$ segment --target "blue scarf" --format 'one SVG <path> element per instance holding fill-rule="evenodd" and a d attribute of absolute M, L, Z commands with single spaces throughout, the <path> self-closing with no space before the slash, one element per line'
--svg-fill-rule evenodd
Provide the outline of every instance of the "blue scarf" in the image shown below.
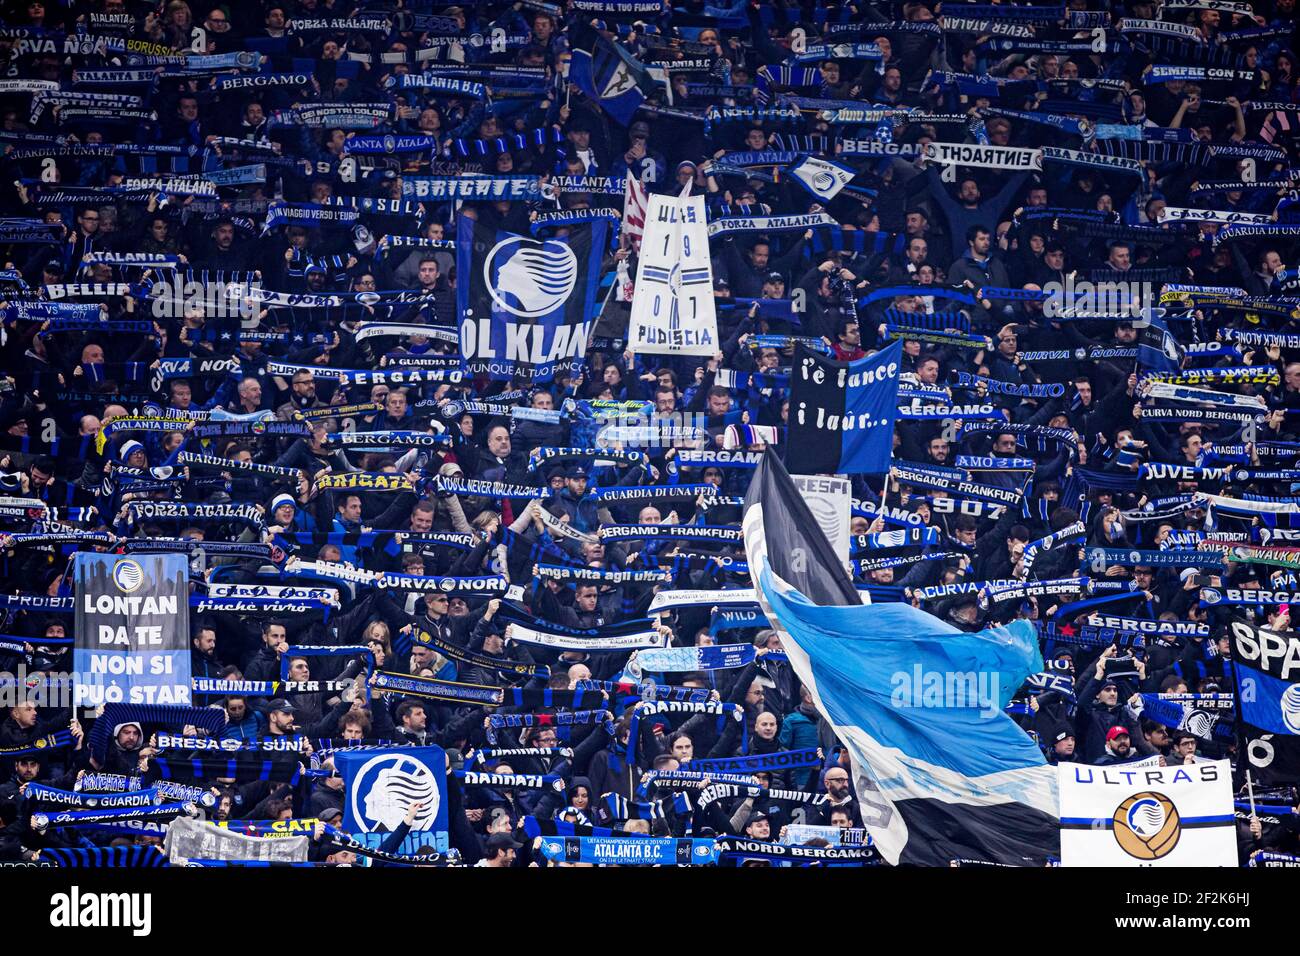
<path fill-rule="evenodd" d="M 773 752 L 740 757 L 693 760 L 681 764 L 682 771 L 697 771 L 707 773 L 750 774 L 760 772 L 778 772 L 783 770 L 810 767 L 820 767 L 824 761 L 818 748 L 806 748 L 801 750 Z"/>
<path fill-rule="evenodd" d="M 56 867 L 113 868 L 159 868 L 171 866 L 169 859 L 160 846 L 129 846 L 80 848 L 46 848 L 41 851 L 41 859 L 50 861 Z"/>
<path fill-rule="evenodd" d="M 545 858 L 554 862 L 578 862 L 599 865 L 709 865 L 717 863 L 718 851 L 713 839 L 695 839 L 656 837 L 565 836 L 561 837 L 542 837 L 540 852 Z"/>

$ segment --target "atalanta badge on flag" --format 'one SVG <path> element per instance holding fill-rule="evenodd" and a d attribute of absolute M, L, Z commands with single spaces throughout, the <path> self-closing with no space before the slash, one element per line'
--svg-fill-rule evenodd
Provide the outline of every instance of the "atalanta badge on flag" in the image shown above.
<path fill-rule="evenodd" d="M 590 333 L 598 312 L 597 292 L 602 252 L 606 244 L 608 222 L 602 219 L 574 226 L 566 237 L 544 240 L 496 229 L 461 216 L 456 239 L 458 276 L 457 301 L 461 353 L 469 373 L 507 381 L 516 377 L 536 383 L 547 382 L 559 375 L 574 375 L 583 364 Z"/>
<path fill-rule="evenodd" d="M 853 169 L 833 161 L 812 156 L 806 156 L 797 164 L 790 167 L 790 172 L 803 187 L 814 196 L 824 201 L 830 201 L 857 175 Z"/>

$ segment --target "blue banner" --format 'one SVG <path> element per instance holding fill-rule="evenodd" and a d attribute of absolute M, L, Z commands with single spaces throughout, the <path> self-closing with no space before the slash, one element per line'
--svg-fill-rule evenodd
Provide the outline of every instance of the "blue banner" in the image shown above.
<path fill-rule="evenodd" d="M 359 841 L 375 849 L 402 824 L 409 809 L 417 802 L 422 805 L 399 852 L 410 855 L 431 843 L 440 853 L 448 850 L 448 819 L 445 751 L 439 747 L 428 747 L 375 750 L 354 754 L 339 752 L 335 754 L 335 766 L 344 779 L 345 803 L 343 829 Z"/>
<path fill-rule="evenodd" d="M 589 337 L 598 312 L 597 294 L 602 253 L 606 245 L 608 222 L 600 219 L 574 228 L 565 237 L 543 240 L 494 229 L 468 217 L 459 218 L 456 246 L 459 282 L 456 290 L 461 354 L 471 375 L 486 374 L 494 380 L 526 379 L 534 383 L 548 382 L 558 374 L 576 374 L 583 365 Z"/>
<path fill-rule="evenodd" d="M 903 342 L 897 341 L 876 354 L 853 362 L 838 362 L 800 346 L 796 350 L 792 378 L 787 459 L 795 472 L 806 474 L 879 474 L 889 470 L 894 427 L 898 414 L 897 399 Z"/>
<path fill-rule="evenodd" d="M 596 865 L 704 865 L 717 863 L 718 852 L 713 839 L 638 837 L 565 836 L 561 837 L 543 837 L 540 849 L 543 856 L 555 862 L 588 863 Z"/>
<path fill-rule="evenodd" d="M 75 632 L 74 661 L 76 706 L 93 706 L 104 703 L 161 704 L 189 704 L 191 700 L 191 674 L 189 632 L 189 572 L 187 555 L 138 553 L 127 556 L 79 552 L 75 561 Z"/>

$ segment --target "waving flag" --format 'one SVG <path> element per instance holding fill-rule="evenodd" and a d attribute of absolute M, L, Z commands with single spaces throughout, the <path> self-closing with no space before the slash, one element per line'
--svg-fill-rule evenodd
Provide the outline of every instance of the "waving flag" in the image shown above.
<path fill-rule="evenodd" d="M 622 221 L 622 234 L 626 236 L 632 249 L 639 252 L 645 228 L 648 202 L 648 193 L 645 184 L 630 174 L 625 177 L 624 215 Z"/>
<path fill-rule="evenodd" d="M 856 171 L 844 165 L 830 160 L 809 155 L 804 157 L 800 162 L 790 167 L 789 172 L 809 193 L 823 201 L 830 201 L 855 177 Z"/>
<path fill-rule="evenodd" d="M 1238 729 L 1255 780 L 1266 785 L 1293 783 L 1300 775 L 1300 636 L 1293 632 L 1275 632 L 1256 627 L 1243 619 L 1229 619 L 1233 663 L 1239 700 Z"/>
<path fill-rule="evenodd" d="M 647 68 L 619 46 L 602 37 L 597 39 L 591 50 L 577 49 L 573 51 L 570 67 L 570 76 L 580 89 L 623 126 L 629 125 L 636 110 L 656 88 L 655 82 Z"/>
<path fill-rule="evenodd" d="M 902 362 L 902 341 L 897 341 L 881 351 L 853 362 L 843 362 L 822 356 L 799 342 L 796 347 L 792 378 L 787 460 L 799 474 L 877 474 L 889 471 L 895 421 L 898 416 L 897 396 Z"/>
<path fill-rule="evenodd" d="M 1144 310 L 1143 318 L 1148 320 L 1148 324 L 1140 328 L 1137 349 L 1137 361 L 1139 368 L 1165 372 L 1177 372 L 1181 366 L 1185 352 L 1177 339 L 1169 330 L 1160 309 Z"/>
<path fill-rule="evenodd" d="M 582 367 L 590 333 L 598 311 L 597 292 L 602 251 L 606 247 L 607 221 L 576 226 L 563 238 L 542 240 L 501 230 L 461 216 L 456 241 L 459 282 L 456 289 L 461 352 L 468 371 L 500 380 L 520 379 L 544 383 L 559 375 L 571 375 Z"/>
<path fill-rule="evenodd" d="M 892 864 L 946 865 L 955 857 L 1018 865 L 1040 865 L 1059 852 L 1057 777 L 1034 743 L 1002 710 L 1026 677 L 1044 669 L 1034 629 L 1025 620 L 968 635 L 905 603 L 864 605 L 780 461 L 769 451 L 757 466 L 745 501 L 744 536 L 749 568 L 763 611 L 779 634 L 792 667 L 852 757 L 852 774 L 864 824 L 880 852 Z"/>

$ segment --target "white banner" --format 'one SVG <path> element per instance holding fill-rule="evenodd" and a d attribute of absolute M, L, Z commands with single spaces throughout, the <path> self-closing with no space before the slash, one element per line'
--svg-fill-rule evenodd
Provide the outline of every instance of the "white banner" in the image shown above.
<path fill-rule="evenodd" d="M 1158 219 L 1160 223 L 1179 221 L 1224 224 L 1246 223 L 1251 224 L 1267 224 L 1273 222 L 1272 216 L 1265 214 L 1256 214 L 1225 210 L 1201 209 L 1182 207 L 1165 207 L 1160 212 Z"/>
<path fill-rule="evenodd" d="M 650 195 L 644 233 L 641 244 L 629 325 L 628 348 L 635 353 L 713 356 L 719 347 L 704 197 L 678 197 Z"/>
<path fill-rule="evenodd" d="M 1012 170 L 1042 170 L 1042 150 L 1025 148 L 932 142 L 927 144 L 925 156 L 928 160 L 944 164 L 954 164 L 963 166 Z"/>
<path fill-rule="evenodd" d="M 647 631 L 630 634 L 596 637 L 550 633 L 529 628 L 516 624 L 508 624 L 505 630 L 505 639 L 562 650 L 605 651 L 623 651 L 663 647 L 663 638 L 655 631 Z"/>
<path fill-rule="evenodd" d="M 851 482 L 844 477 L 798 475 L 792 474 L 791 478 L 838 557 L 848 569 L 850 557 L 850 526 L 852 501 Z"/>
<path fill-rule="evenodd" d="M 1061 828 L 1061 857 L 1063 866 L 1129 867 L 1214 866 L 1236 867 L 1238 861 L 1230 762 L 1222 760 L 1163 767 L 1126 764 L 1101 766 L 1062 764 L 1058 766 Z"/>
<path fill-rule="evenodd" d="M 754 588 L 733 588 L 731 589 L 705 590 L 688 589 L 659 591 L 655 594 L 647 613 L 652 614 L 664 609 L 688 606 L 731 606 L 757 604 L 758 599 Z"/>

